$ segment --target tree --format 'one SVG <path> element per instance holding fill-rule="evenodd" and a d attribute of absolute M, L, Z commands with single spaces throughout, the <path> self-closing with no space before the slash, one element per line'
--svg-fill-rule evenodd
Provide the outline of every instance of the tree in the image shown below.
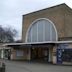
<path fill-rule="evenodd" d="M 16 30 L 9 27 L 4 27 L 0 26 L 0 43 L 4 43 L 8 42 L 6 43 L 13 42 L 14 42 L 14 37 L 16 36 L 17 32 Z"/>

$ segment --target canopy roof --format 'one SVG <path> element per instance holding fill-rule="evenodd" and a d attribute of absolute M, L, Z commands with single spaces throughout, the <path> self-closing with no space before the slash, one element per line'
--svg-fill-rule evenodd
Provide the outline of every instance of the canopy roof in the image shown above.
<path fill-rule="evenodd" d="M 47 41 L 45 42 L 39 42 L 27 43 L 7 43 L 2 45 L 5 46 L 18 46 L 23 45 L 27 46 L 36 45 L 49 44 L 57 44 L 68 43 L 72 43 L 72 41 Z"/>

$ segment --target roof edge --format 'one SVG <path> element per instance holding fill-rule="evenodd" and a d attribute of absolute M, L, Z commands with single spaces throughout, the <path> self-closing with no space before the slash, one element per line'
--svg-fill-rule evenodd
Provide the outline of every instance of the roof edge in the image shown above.
<path fill-rule="evenodd" d="M 28 43 L 7 43 L 2 46 L 14 45 L 29 45 L 32 44 L 30 45 L 35 44 L 47 44 L 45 43 L 53 44 L 57 44 L 68 43 L 72 43 L 72 41 L 49 41 L 45 42 L 40 42 Z"/>
<path fill-rule="evenodd" d="M 49 7 L 41 9 L 36 11 L 30 12 L 26 14 L 25 14 L 21 16 L 25 16 L 33 13 L 39 12 L 44 10 L 53 8 L 65 5 L 66 6 L 70 8 L 66 3 L 62 3 L 60 4 Z"/>

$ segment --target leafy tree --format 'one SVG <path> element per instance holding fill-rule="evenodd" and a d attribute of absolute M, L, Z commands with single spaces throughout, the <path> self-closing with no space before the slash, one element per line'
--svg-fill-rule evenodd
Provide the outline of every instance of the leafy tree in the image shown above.
<path fill-rule="evenodd" d="M 14 37 L 16 36 L 17 32 L 16 30 L 9 27 L 4 27 L 0 26 L 0 43 L 4 43 L 8 42 L 6 43 L 13 42 L 14 42 Z"/>

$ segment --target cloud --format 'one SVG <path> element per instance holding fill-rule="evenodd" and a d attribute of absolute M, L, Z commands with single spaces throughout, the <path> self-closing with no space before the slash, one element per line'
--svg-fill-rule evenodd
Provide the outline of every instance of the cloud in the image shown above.
<path fill-rule="evenodd" d="M 72 0 L 66 0 L 65 2 L 72 10 Z"/>
<path fill-rule="evenodd" d="M 38 10 L 42 8 L 43 8 L 54 5 L 60 3 L 65 2 L 62 0 L 5 0 L 4 3 L 6 9 L 15 11 L 17 13 L 18 11 L 19 14 L 33 11 Z"/>

